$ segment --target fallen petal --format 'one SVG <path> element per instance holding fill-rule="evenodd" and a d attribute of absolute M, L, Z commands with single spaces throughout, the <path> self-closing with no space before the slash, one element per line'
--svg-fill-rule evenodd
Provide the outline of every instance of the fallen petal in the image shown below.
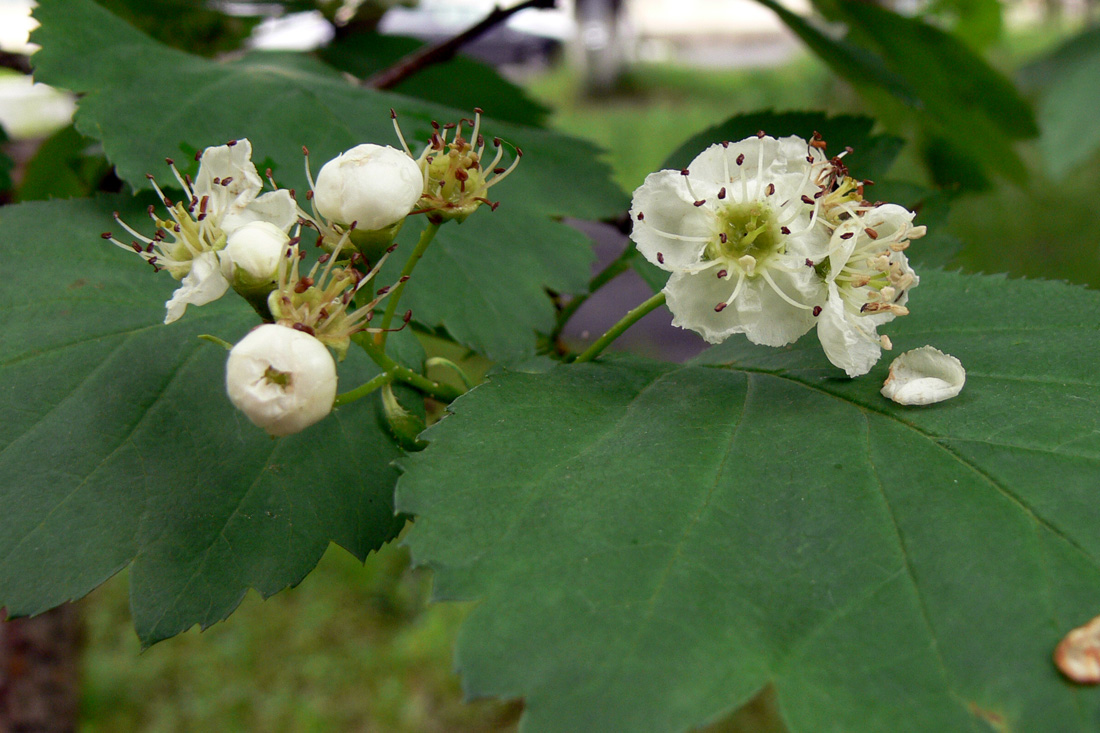
<path fill-rule="evenodd" d="M 891 363 L 889 375 L 880 391 L 882 395 L 900 404 L 907 405 L 926 405 L 942 401 L 958 395 L 965 383 L 965 371 L 957 358 L 943 353 L 931 346 L 925 346 L 900 355 Z"/>
<path fill-rule="evenodd" d="M 1054 661 L 1062 673 L 1071 680 L 1083 684 L 1100 684 L 1100 615 L 1085 625 L 1070 631 L 1058 645 L 1054 653 Z"/>

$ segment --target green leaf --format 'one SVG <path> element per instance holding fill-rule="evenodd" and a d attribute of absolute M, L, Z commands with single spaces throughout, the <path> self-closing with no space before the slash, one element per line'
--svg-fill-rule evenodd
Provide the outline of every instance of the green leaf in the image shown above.
<path fill-rule="evenodd" d="M 44 140 L 31 160 L 27 164 L 18 191 L 19 201 L 44 200 L 51 198 L 67 198 L 91 195 L 97 190 L 101 180 L 110 173 L 111 168 L 101 154 L 88 153 L 90 148 L 98 147 L 94 142 L 77 132 L 73 125 L 68 125 Z"/>
<path fill-rule="evenodd" d="M 1100 125 L 1095 124 L 1100 115 L 1100 95 L 1095 94 L 1100 82 L 1100 28 L 1093 28 L 1070 40 L 1034 68 L 1041 71 L 1045 86 L 1039 106 L 1039 121 L 1042 132 L 1038 146 L 1045 156 L 1046 167 L 1052 176 L 1062 179 L 1070 170 L 1088 161 L 1100 146 Z"/>
<path fill-rule="evenodd" d="M 490 66 L 460 54 L 446 63 L 429 66 L 398 84 L 393 92 L 460 109 L 482 108 L 495 119 L 525 125 L 542 126 L 550 112 L 546 107 L 529 98 L 524 90 L 506 79 Z M 333 66 L 362 79 L 386 68 L 424 45 L 421 41 L 406 37 L 359 33 L 340 39 L 319 51 L 320 57 Z"/>
<path fill-rule="evenodd" d="M 906 17 L 869 3 L 854 2 L 841 4 L 844 19 L 853 26 L 853 33 L 876 50 L 895 73 L 904 77 L 921 101 L 923 124 L 953 141 L 956 145 L 980 160 L 991 169 L 1018 180 L 1024 177 L 1023 165 L 1010 147 L 1012 141 L 1036 136 L 1038 131 L 1031 108 L 1007 78 L 994 69 L 956 37 L 918 19 Z"/>
<path fill-rule="evenodd" d="M 525 731 L 680 731 L 704 724 L 743 704 L 769 683 L 791 733 L 899 731 L 1094 730 L 1100 690 L 1069 685 L 1050 662 L 1053 649 L 1066 632 L 1100 613 L 1100 514 L 1095 481 L 1100 471 L 1100 384 L 1097 380 L 1100 294 L 1055 283 L 926 272 L 910 303 L 912 314 L 885 327 L 899 352 L 930 343 L 963 360 L 969 380 L 960 397 L 928 408 L 903 408 L 878 395 L 888 359 L 863 378 L 848 381 L 824 357 L 812 334 L 787 349 L 766 349 L 733 338 L 686 367 L 626 359 L 562 367 L 538 374 L 501 373 L 453 404 L 454 413 L 426 433 L 429 448 L 405 459 L 397 506 L 418 516 L 408 540 L 416 562 L 433 567 L 438 599 L 478 600 L 459 637 L 456 661 L 469 696 L 525 697 Z"/>
<path fill-rule="evenodd" d="M 35 31 L 35 41 L 43 46 L 33 57 L 36 79 L 84 94 L 75 117 L 78 130 L 103 142 L 108 159 L 115 163 L 119 176 L 137 189 L 149 188 L 146 173 L 162 171 L 164 157 L 246 136 L 252 141 L 257 159 L 269 157 L 277 163 L 277 180 L 304 192 L 306 184 L 301 164 L 301 146 L 309 147 L 315 167 L 339 153 L 364 141 L 397 145 L 389 110 L 396 110 L 409 144 L 425 145 L 431 134 L 430 120 L 453 121 L 473 114 L 397 94 L 362 88 L 347 81 L 287 64 L 283 54 L 254 53 L 238 60 L 221 63 L 180 52 L 157 43 L 88 0 L 44 0 L 34 12 L 42 26 Z M 526 154 L 519 172 L 491 193 L 531 214 L 533 227 L 546 215 L 597 218 L 615 215 L 625 208 L 623 194 L 609 181 L 608 170 L 591 145 L 559 134 L 486 119 L 482 131 L 521 147 Z"/>
<path fill-rule="evenodd" d="M 708 146 L 724 140 L 735 141 L 755 135 L 761 130 L 774 137 L 796 135 L 808 140 L 816 130 L 829 145 L 827 152 L 832 155 L 842 153 L 845 147 L 853 147 L 854 153 L 844 159 L 854 177 L 873 180 L 885 176 L 902 147 L 903 141 L 895 136 L 871 133 L 875 123 L 872 118 L 846 115 L 831 117 L 822 112 L 784 112 L 763 111 L 735 116 L 694 136 L 683 144 L 665 161 L 664 168 L 678 169 L 687 167 L 691 160 Z"/>
<path fill-rule="evenodd" d="M 12 187 L 12 183 L 11 172 L 14 167 L 14 163 L 10 157 L 5 153 L 0 150 L 0 193 L 9 191 Z M 0 144 L 6 143 L 8 139 L 6 132 L 0 126 Z"/>
<path fill-rule="evenodd" d="M 881 58 L 864 48 L 826 34 L 805 18 L 789 10 L 776 0 L 756 0 L 761 4 L 770 9 L 815 53 L 836 73 L 857 86 L 872 85 L 884 89 L 907 104 L 914 105 L 920 103 L 905 78 L 889 69 Z"/>
<path fill-rule="evenodd" d="M 129 221 L 139 224 L 145 213 L 129 196 L 31 203 L 0 208 L 0 268 L 10 275 L 0 282 L 0 315 L 5 325 L 0 354 L 0 496 L 5 512 L 0 529 L 0 603 L 14 616 L 33 614 L 83 595 L 127 565 L 131 565 L 132 609 L 138 634 L 147 645 L 195 625 L 208 626 L 232 613 L 249 587 L 267 596 L 302 580 L 333 540 L 360 558 L 395 535 L 402 523 L 393 513 L 394 460 L 400 453 L 381 427 L 378 401 L 361 399 L 299 434 L 273 440 L 234 409 L 224 394 L 225 351 L 196 337 L 207 332 L 235 342 L 257 322 L 249 307 L 231 294 L 208 306 L 190 308 L 183 319 L 165 327 L 163 304 L 176 284 L 165 272 L 155 276 L 139 259 L 98 238 L 97 233 L 112 226 L 110 209 L 121 208 Z M 377 372 L 355 353 L 340 366 L 343 387 L 361 383 Z"/>
<path fill-rule="evenodd" d="M 535 332 L 550 333 L 555 323 L 555 310 L 545 290 L 577 293 L 586 290 L 594 257 L 588 237 L 567 225 L 547 221 L 533 233 L 529 217 L 512 205 L 502 204 L 494 213 L 484 207 L 460 225 L 444 225 L 415 270 L 401 305 L 412 309 L 416 322 L 446 331 L 454 340 L 496 361 L 515 361 L 535 354 Z M 403 243 L 387 263 L 380 277 L 384 281 L 396 280 L 404 261 L 401 253 L 410 251 L 418 232 L 407 224 L 399 240 Z"/>

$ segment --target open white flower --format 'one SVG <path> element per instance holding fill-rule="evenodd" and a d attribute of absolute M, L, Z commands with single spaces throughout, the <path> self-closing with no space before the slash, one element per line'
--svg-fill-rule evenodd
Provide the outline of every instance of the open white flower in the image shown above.
<path fill-rule="evenodd" d="M 827 357 L 851 377 L 867 373 L 879 359 L 883 348 L 890 348 L 888 337 L 877 334 L 877 327 L 907 313 L 906 304 L 910 290 L 920 282 L 904 254 L 910 240 L 924 235 L 925 227 L 911 227 L 913 213 L 898 205 L 866 206 L 852 202 L 839 206 L 841 219 L 832 236 L 828 256 L 819 266 L 825 271 L 827 296 L 818 318 L 817 333 Z"/>
<path fill-rule="evenodd" d="M 187 305 L 202 305 L 220 297 L 230 287 L 223 268 L 217 265 L 217 254 L 225 248 L 228 236 L 251 222 L 266 221 L 285 233 L 298 219 L 297 207 L 288 190 L 278 190 L 259 195 L 263 183 L 250 159 L 252 148 L 247 138 L 224 145 L 206 148 L 200 156 L 202 162 L 195 180 L 180 174 L 171 159 L 167 161 L 184 194 L 185 199 L 175 203 L 166 196 L 150 174 L 149 179 L 168 211 L 168 219 L 159 218 L 151 206 L 148 213 L 157 227 L 152 238 L 144 236 L 115 216 L 115 220 L 134 240 L 128 245 L 106 233 L 102 236 L 123 248 L 134 251 L 158 270 L 166 268 L 175 279 L 184 281 L 168 302 L 165 323 L 171 323 L 181 317 Z"/>
<path fill-rule="evenodd" d="M 928 405 L 951 398 L 959 394 L 965 383 L 965 371 L 958 359 L 931 346 L 925 346 L 900 355 L 891 363 L 889 375 L 880 391 L 884 396 L 902 405 Z"/>
<path fill-rule="evenodd" d="M 256 425 L 274 436 L 283 436 L 299 432 L 323 418 L 331 411 L 336 392 L 337 380 L 335 362 L 329 350 L 319 341 L 307 333 L 276 324 L 264 324 L 255 329 L 233 347 L 228 358 L 226 370 L 226 386 L 230 401 Z"/>
<path fill-rule="evenodd" d="M 717 344 L 733 334 L 744 333 L 752 342 L 776 347 L 790 343 L 814 327 L 814 304 L 824 300 L 824 284 L 814 267 L 827 253 L 831 227 L 822 215 L 825 190 L 821 183 L 829 167 L 822 152 L 797 136 L 777 139 L 762 134 L 734 143 L 718 143 L 706 149 L 683 171 L 664 170 L 651 174 L 634 194 L 631 211 L 634 226 L 631 237 L 647 260 L 673 273 L 664 289 L 674 325 L 695 330 L 708 341 Z"/>
<path fill-rule="evenodd" d="M 420 168 L 412 157 L 404 152 L 391 147 L 361 143 L 326 163 L 318 173 L 313 189 L 313 201 L 319 214 L 345 227 L 356 221 L 356 230 L 367 231 L 385 229 L 404 219 L 413 208 L 423 192 L 424 182 Z"/>

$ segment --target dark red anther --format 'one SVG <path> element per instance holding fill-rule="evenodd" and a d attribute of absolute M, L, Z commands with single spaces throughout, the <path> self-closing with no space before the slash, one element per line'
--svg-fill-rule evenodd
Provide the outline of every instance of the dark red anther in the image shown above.
<path fill-rule="evenodd" d="M 498 175 L 504 173 L 506 169 L 503 167 L 498 167 L 493 169 L 493 173 Z"/>
<path fill-rule="evenodd" d="M 326 308 L 321 308 L 318 312 L 319 317 L 322 319 L 327 319 L 329 315 L 329 313 Z"/>
<path fill-rule="evenodd" d="M 499 201 L 491 203 L 490 206 L 490 211 L 494 213 L 497 209 L 500 203 Z"/>
<path fill-rule="evenodd" d="M 100 236 L 104 239 L 111 239 L 113 233 L 109 232 L 103 232 Z"/>
<path fill-rule="evenodd" d="M 233 178 L 234 177 L 230 176 L 225 178 L 221 181 L 221 185 L 226 186 L 228 186 L 233 180 Z"/>
<path fill-rule="evenodd" d="M 376 297 L 380 297 L 386 294 L 390 291 L 391 287 L 389 286 L 385 286 L 379 289 L 376 293 Z"/>
<path fill-rule="evenodd" d="M 200 150 L 195 153 L 194 158 L 195 162 L 200 160 L 202 155 L 202 151 Z"/>
<path fill-rule="evenodd" d="M 226 144 L 227 147 L 232 147 L 234 146 L 239 142 L 235 139 L 231 140 L 229 140 Z"/>
<path fill-rule="evenodd" d="M 695 207 L 699 207 L 703 206 L 706 202 L 705 198 L 700 200 L 694 201 L 693 204 Z"/>
<path fill-rule="evenodd" d="M 473 110 L 476 114 L 480 114 L 479 115 L 484 113 L 483 109 L 479 107 L 475 107 Z"/>
<path fill-rule="evenodd" d="M 305 197 L 307 201 L 312 200 L 314 196 L 314 192 L 315 191 L 311 190 L 307 192 Z M 293 198 L 293 194 L 291 194 L 292 196 Z"/>
<path fill-rule="evenodd" d="M 812 199 L 808 196 L 804 194 L 801 197 L 801 201 L 806 204 L 811 205 L 815 204 L 814 203 L 813 199 Z"/>
<path fill-rule="evenodd" d="M 812 311 L 813 316 L 815 317 L 819 316 L 822 311 L 822 307 L 820 306 L 815 306 Z"/>
<path fill-rule="evenodd" d="M 288 246 L 294 246 L 298 244 L 301 240 L 301 236 L 296 236 L 288 240 Z"/>
<path fill-rule="evenodd" d="M 318 261 L 321 265 L 327 262 L 331 259 L 331 253 L 324 253 L 319 256 Z"/>
<path fill-rule="evenodd" d="M 766 133 L 762 130 L 761 130 L 757 132 L 757 136 L 759 139 L 763 139 L 766 135 Z"/>
<path fill-rule="evenodd" d="M 178 223 L 173 226 L 173 231 L 177 234 L 181 232 L 181 227 Z"/>
<path fill-rule="evenodd" d="M 785 235 L 789 235 L 791 233 L 789 228 L 785 226 L 784 226 L 780 228 L 781 233 Z"/>
<path fill-rule="evenodd" d="M 358 223 L 357 220 L 350 222 L 349 228 L 349 231 L 357 229 L 356 228 Z"/>
<path fill-rule="evenodd" d="M 688 168 L 682 168 L 680 172 L 682 176 L 690 176 Z"/>
<path fill-rule="evenodd" d="M 865 230 L 866 234 L 873 240 L 878 238 L 878 234 L 876 230 L 870 227 L 866 227 Z"/>
<path fill-rule="evenodd" d="M 400 277 L 398 283 L 404 283 L 408 281 L 410 277 L 409 275 L 405 275 L 405 276 Z"/>
<path fill-rule="evenodd" d="M 396 119 L 397 117 L 396 113 L 394 109 L 395 108 L 390 108 L 391 118 L 392 119 Z"/>
<path fill-rule="evenodd" d="M 154 180 L 154 176 L 152 174 L 146 173 L 145 176 L 148 180 Z"/>
<path fill-rule="evenodd" d="M 724 232 L 720 232 L 719 235 L 719 239 L 722 244 L 723 244 L 727 243 L 728 239 L 728 235 Z"/>
<path fill-rule="evenodd" d="M 721 187 L 717 194 L 717 198 L 720 200 L 724 199 L 726 196 L 726 187 Z"/>
<path fill-rule="evenodd" d="M 808 258 L 806 258 L 804 262 L 804 264 L 808 267 L 815 267 L 815 265 L 812 259 Z"/>
<path fill-rule="evenodd" d="M 484 147 L 485 141 L 484 135 L 479 133 L 476 140 L 476 145 L 480 148 Z"/>
<path fill-rule="evenodd" d="M 294 323 L 292 326 L 293 329 L 304 332 L 312 336 L 315 336 L 315 332 L 313 328 L 305 324 L 299 323 Z"/>
<path fill-rule="evenodd" d="M 812 164 L 814 163 L 814 159 L 812 155 L 807 155 L 806 158 L 806 162 Z"/>
<path fill-rule="evenodd" d="M 860 310 L 861 314 L 862 312 L 866 312 L 870 306 L 870 303 L 866 303 L 861 306 Z"/>
<path fill-rule="evenodd" d="M 307 276 L 301 278 L 294 288 L 294 291 L 299 294 L 305 292 L 308 288 L 314 284 L 313 279 Z"/>
<path fill-rule="evenodd" d="M 412 311 L 411 309 L 406 311 L 403 317 L 403 322 L 407 324 L 411 320 L 412 316 Z"/>
<path fill-rule="evenodd" d="M 640 221 L 644 220 L 644 213 L 640 211 L 639 211 L 636 217 L 638 221 Z"/>
<path fill-rule="evenodd" d="M 874 181 L 870 180 L 862 180 L 861 185 L 865 186 L 869 186 L 874 185 Z"/>
<path fill-rule="evenodd" d="M 145 252 L 147 253 L 151 253 L 154 249 L 154 245 L 153 243 L 149 243 L 145 248 Z"/>
<path fill-rule="evenodd" d="M 288 260 L 289 259 L 293 256 L 293 252 L 294 252 L 293 248 L 288 248 L 285 256 Z"/>
<path fill-rule="evenodd" d="M 727 307 L 727 303 L 723 302 L 719 302 L 714 308 L 714 312 L 721 312 Z"/>
<path fill-rule="evenodd" d="M 735 161 L 736 165 L 740 166 L 744 164 L 745 157 L 743 153 L 739 154 Z"/>
<path fill-rule="evenodd" d="M 304 145 L 303 144 L 302 149 L 303 155 L 308 156 L 309 152 L 308 148 Z"/>
<path fill-rule="evenodd" d="M 447 123 L 443 125 L 442 124 L 442 128 L 446 130 L 454 129 L 456 127 L 456 123 Z"/>
<path fill-rule="evenodd" d="M 388 247 L 386 251 L 387 253 L 391 253 L 395 251 L 398 248 L 399 244 L 395 243 Z"/>
<path fill-rule="evenodd" d="M 846 153 L 850 154 L 854 153 L 854 149 L 850 146 L 846 146 L 845 149 Z"/>
<path fill-rule="evenodd" d="M 154 205 L 150 204 L 147 209 L 147 213 L 152 216 L 153 214 L 154 216 L 155 209 Z"/>
<path fill-rule="evenodd" d="M 469 174 L 463 169 L 459 168 L 454 171 L 454 176 L 458 181 L 463 182 L 469 179 Z"/>
<path fill-rule="evenodd" d="M 221 181 L 219 177 L 214 177 L 211 182 L 215 185 L 220 185 Z"/>
<path fill-rule="evenodd" d="M 522 158 L 524 154 L 521 148 L 517 147 L 515 149 L 517 157 Z"/>
<path fill-rule="evenodd" d="M 270 179 L 271 178 L 273 173 L 272 169 L 269 167 L 265 169 L 265 177 L 269 178 Z"/>
<path fill-rule="evenodd" d="M 814 199 L 818 199 L 820 198 L 824 195 L 825 191 L 821 190 L 820 190 L 815 193 L 813 197 Z"/>
<path fill-rule="evenodd" d="M 131 243 L 131 247 L 133 248 L 135 252 L 140 253 L 144 252 L 143 251 L 142 246 L 135 241 Z"/>
<path fill-rule="evenodd" d="M 770 196 L 775 193 L 775 188 L 774 183 L 769 183 L 765 190 L 766 195 Z"/>
<path fill-rule="evenodd" d="M 659 264 L 664 264 L 665 261 L 663 253 L 659 252 L 657 254 L 657 259 Z"/>
<path fill-rule="evenodd" d="M 722 269 L 717 272 L 717 278 L 719 279 L 723 279 L 728 275 L 728 271 L 726 269 Z"/>
<path fill-rule="evenodd" d="M 845 240 L 852 238 L 854 236 L 854 232 L 847 232 L 841 235 L 840 234 L 840 239 Z"/>
<path fill-rule="evenodd" d="M 730 144 L 730 142 L 728 141 L 722 141 L 721 144 L 723 148 L 728 148 Z"/>
<path fill-rule="evenodd" d="M 166 157 L 165 160 L 166 164 L 170 166 L 174 165 L 174 160 Z"/>

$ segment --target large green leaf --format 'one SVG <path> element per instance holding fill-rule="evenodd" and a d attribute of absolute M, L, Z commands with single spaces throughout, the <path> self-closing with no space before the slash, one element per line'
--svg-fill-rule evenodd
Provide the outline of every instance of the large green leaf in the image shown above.
<path fill-rule="evenodd" d="M 258 321 L 244 301 L 230 295 L 214 304 L 190 309 L 182 320 L 165 327 L 163 304 L 175 284 L 165 272 L 156 276 L 138 259 L 99 239 L 98 232 L 111 228 L 110 209 L 126 208 L 133 223 L 145 215 L 131 198 L 100 199 L 26 203 L 0 209 L 0 271 L 0 313 L 5 327 L 0 345 L 0 500 L 6 511 L 0 527 L 0 603 L 13 615 L 34 614 L 84 594 L 131 562 L 132 608 L 138 633 L 149 644 L 199 624 L 206 627 L 230 614 L 250 587 L 267 596 L 303 579 L 333 540 L 360 557 L 394 536 L 401 523 L 394 515 L 391 495 L 397 474 L 390 464 L 400 454 L 381 426 L 375 399 L 350 404 L 300 434 L 273 440 L 234 409 L 224 393 L 225 351 L 196 337 L 202 332 L 237 341 Z M 376 373 L 353 353 L 341 367 L 343 383 L 350 387 Z"/>
<path fill-rule="evenodd" d="M 470 696 L 524 696 L 527 731 L 680 731 L 714 720 L 772 684 L 780 711 L 791 732 L 1092 731 L 1100 724 L 1100 692 L 1067 684 L 1051 663 L 1051 652 L 1066 631 L 1100 613 L 1100 517 L 1096 480 L 1100 472 L 1100 385 L 1095 367 L 1100 347 L 1100 294 L 1055 283 L 926 272 L 910 303 L 913 313 L 886 327 L 899 351 L 931 343 L 961 358 L 968 370 L 967 387 L 953 401 L 925 408 L 903 408 L 878 395 L 887 361 L 863 378 L 847 381 L 825 359 L 812 335 L 785 349 L 766 349 L 732 339 L 688 367 L 628 360 L 498 374 L 453 405 L 455 413 L 427 432 L 428 450 L 404 460 L 397 505 L 418 516 L 409 540 L 416 561 L 433 567 L 438 598 L 478 600 L 460 636 L 456 660 Z"/>
<path fill-rule="evenodd" d="M 237 137 L 249 137 L 261 170 L 270 160 L 282 185 L 305 191 L 300 145 L 309 146 L 315 166 L 363 140 L 397 144 L 388 110 L 397 109 L 407 139 L 428 139 L 431 119 L 452 120 L 471 114 L 400 95 L 360 88 L 331 71 L 313 69 L 311 63 L 290 63 L 285 55 L 253 54 L 233 62 L 219 63 L 166 48 L 132 29 L 87 0 L 45 0 L 35 12 L 42 25 L 34 38 L 44 46 L 33 58 L 39 79 L 84 93 L 75 121 L 80 132 L 103 141 L 104 150 L 122 178 L 136 187 L 148 186 L 144 173 L 164 170 L 163 158 Z M 518 171 L 490 191 L 508 216 L 495 219 L 485 208 L 457 229 L 448 224 L 440 238 L 442 244 L 461 242 L 463 251 L 450 267 L 428 267 L 407 290 L 414 306 L 435 302 L 441 292 L 475 296 L 493 290 L 486 305 L 507 310 L 506 318 L 485 318 L 486 310 L 476 307 L 452 309 L 445 326 L 471 348 L 493 348 L 498 355 L 532 352 L 535 330 L 547 328 L 548 303 L 528 303 L 532 292 L 584 281 L 587 264 L 577 253 L 578 239 L 551 218 L 566 215 L 589 219 L 611 216 L 626 208 L 626 198 L 609 180 L 591 145 L 543 130 L 485 120 L 483 130 L 521 146 L 525 154 Z M 440 325 L 438 310 L 425 306 L 424 325 Z M 547 257 L 547 251 L 563 241 L 569 256 Z M 414 219 L 404 227 L 414 234 L 420 221 Z M 491 288 L 486 287 L 488 272 L 494 272 Z M 414 307 L 414 317 L 421 319 L 421 308 Z"/>

